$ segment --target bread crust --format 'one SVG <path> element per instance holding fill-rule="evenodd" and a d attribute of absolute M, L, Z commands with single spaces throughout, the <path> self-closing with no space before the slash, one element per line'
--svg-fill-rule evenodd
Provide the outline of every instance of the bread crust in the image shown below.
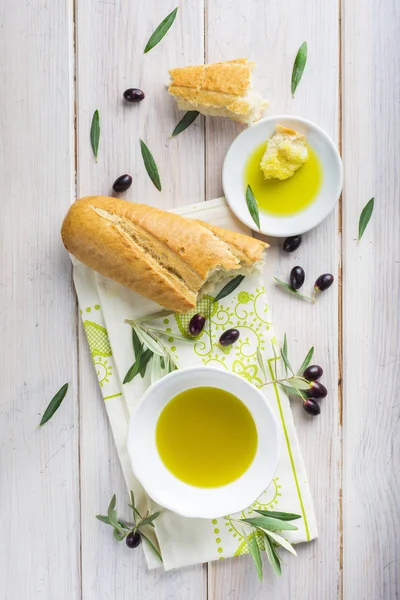
<path fill-rule="evenodd" d="M 210 226 L 163 210 L 110 197 L 93 196 L 77 200 L 70 208 L 62 225 L 61 234 L 66 249 L 83 263 L 100 273 L 176 312 L 184 312 L 195 307 L 198 293 L 210 275 L 220 270 L 233 274 L 244 265 L 237 251 L 238 244 L 237 234 L 216 228 L 217 232 Z M 242 236 L 241 244 L 255 261 L 266 245 L 246 236 Z"/>
<path fill-rule="evenodd" d="M 185 109 L 195 109 L 206 114 L 222 114 L 223 108 L 229 113 L 223 116 L 230 116 L 232 119 L 247 123 L 254 110 L 253 120 L 259 118 L 261 111 L 268 106 L 267 102 L 259 97 L 259 108 L 255 110 L 253 101 L 247 97 L 251 84 L 251 73 L 255 64 L 244 58 L 206 65 L 184 67 L 170 70 L 171 81 L 169 92 L 176 97 L 180 107 Z"/>

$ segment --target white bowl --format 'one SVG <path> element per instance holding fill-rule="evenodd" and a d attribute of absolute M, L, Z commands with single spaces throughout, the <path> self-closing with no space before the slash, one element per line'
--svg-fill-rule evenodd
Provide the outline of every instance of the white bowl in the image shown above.
<path fill-rule="evenodd" d="M 334 208 L 340 196 L 343 183 L 343 171 L 341 158 L 333 141 L 320 127 L 308 120 L 298 117 L 281 115 L 263 119 L 245 130 L 235 139 L 229 148 L 224 161 L 222 175 L 224 194 L 231 209 L 240 220 L 251 229 L 258 230 L 250 215 L 246 204 L 245 195 L 244 170 L 247 161 L 252 152 L 263 142 L 272 136 L 277 124 L 291 128 L 305 135 L 309 144 L 316 152 L 322 165 L 323 179 L 320 191 L 314 201 L 302 211 L 291 215 L 276 216 L 268 214 L 260 210 L 260 218 L 261 232 L 272 237 L 285 237 L 303 233 L 312 229 L 324 220 Z"/>
<path fill-rule="evenodd" d="M 131 417 L 128 438 L 128 449 L 134 473 L 150 497 L 159 504 L 185 517 L 215 518 L 240 511 L 253 503 L 271 482 L 277 467 L 280 453 L 281 435 L 278 423 L 263 394 L 249 382 L 233 373 L 210 367 L 195 367 L 175 371 L 152 385 L 146 392 Z M 250 467 L 236 480 L 224 486 L 209 488 L 196 487 L 179 480 L 166 468 L 157 451 L 155 435 L 156 425 L 161 411 L 172 398 L 185 390 L 201 386 L 217 387 L 233 394 L 244 403 L 252 415 L 257 429 L 258 443 L 256 454 Z"/>

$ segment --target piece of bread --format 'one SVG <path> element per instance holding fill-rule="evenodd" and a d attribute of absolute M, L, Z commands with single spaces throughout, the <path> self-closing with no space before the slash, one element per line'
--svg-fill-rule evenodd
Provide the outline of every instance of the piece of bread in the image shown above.
<path fill-rule="evenodd" d="M 171 69 L 169 73 L 172 80 L 168 91 L 176 98 L 179 109 L 187 111 L 198 111 L 205 115 L 228 117 L 241 123 L 249 125 L 260 119 L 263 110 L 268 106 L 268 102 L 258 93 L 251 88 L 251 72 L 255 64 L 243 58 L 219 63 Z"/>
<path fill-rule="evenodd" d="M 262 261 L 263 250 L 269 245 L 256 239 L 142 204 L 137 204 L 114 198 L 93 196 L 77 200 L 70 208 L 62 224 L 61 234 L 65 246 L 70 253 L 89 267 L 169 309 L 179 312 L 185 312 L 195 307 L 198 297 L 212 291 L 216 283 L 231 276 L 248 273 Z"/>
<path fill-rule="evenodd" d="M 308 152 L 305 136 L 291 129 L 277 125 L 275 134 L 269 139 L 266 150 L 261 160 L 260 166 L 266 179 L 276 178 L 282 180 L 289 178 L 308 160 Z"/>

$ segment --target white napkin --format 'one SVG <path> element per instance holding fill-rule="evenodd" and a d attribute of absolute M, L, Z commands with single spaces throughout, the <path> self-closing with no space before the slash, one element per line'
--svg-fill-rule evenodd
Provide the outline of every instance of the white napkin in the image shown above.
<path fill-rule="evenodd" d="M 120 384 L 134 360 L 131 329 L 124 320 L 138 318 L 161 310 L 158 305 L 95 273 L 84 265 L 73 259 L 75 281 L 83 322 L 127 485 L 135 494 L 139 508 L 153 512 L 158 509 L 162 511 L 155 523 L 155 543 L 159 545 L 163 558 L 163 565 L 166 570 L 203 562 L 237 556 L 248 552 L 243 533 L 228 516 L 217 520 L 186 519 L 156 505 L 148 498 L 132 472 L 126 444 L 129 416 L 150 383 L 151 362 L 144 378 L 138 376 L 129 384 Z M 246 277 L 234 292 L 216 304 L 212 320 L 213 349 L 206 329 L 194 345 L 169 338 L 168 345 L 181 367 L 205 364 L 233 371 L 257 385 L 265 381 L 256 357 L 257 346 L 262 350 L 268 370 L 281 369 L 279 353 L 261 274 L 255 273 Z M 238 516 L 248 516 L 254 508 L 271 509 L 301 514 L 303 518 L 297 521 L 298 531 L 284 532 L 291 543 L 305 542 L 317 537 L 317 527 L 305 468 L 301 454 L 288 398 L 276 385 L 270 385 L 262 388 L 282 427 L 283 441 L 282 456 L 273 482 L 257 501 Z M 250 232 L 233 217 L 223 198 L 183 208 L 175 212 L 244 233 Z M 169 316 L 152 324 L 176 332 L 187 326 L 190 315 L 199 312 L 195 310 L 187 316 Z M 241 336 L 236 344 L 223 350 L 215 344 L 222 332 L 231 327 L 239 328 Z M 149 569 L 161 566 L 156 557 L 144 546 Z M 268 380 L 272 380 L 272 373 L 267 372 Z M 263 548 L 261 536 L 257 542 Z"/>

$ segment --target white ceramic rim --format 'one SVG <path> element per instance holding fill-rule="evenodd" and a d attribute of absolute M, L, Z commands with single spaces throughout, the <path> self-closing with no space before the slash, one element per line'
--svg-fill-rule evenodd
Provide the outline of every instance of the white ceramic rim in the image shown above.
<path fill-rule="evenodd" d="M 273 479 L 280 456 L 282 439 L 280 426 L 264 395 L 255 387 L 243 378 L 233 373 L 212 367 L 200 366 L 175 371 L 155 383 L 146 391 L 132 415 L 130 420 L 128 438 L 128 450 L 134 474 L 141 483 L 148 494 L 155 502 L 172 511 L 185 517 L 211 519 L 238 512 L 249 506 L 258 498 Z M 189 485 L 178 479 L 165 467 L 156 449 L 155 436 L 155 426 L 162 410 L 169 400 L 182 391 L 199 386 L 219 387 L 229 391 L 242 400 L 252 414 L 257 429 L 258 443 L 256 454 L 251 465 L 241 477 L 227 485 L 213 488 L 202 488 Z"/>
<path fill-rule="evenodd" d="M 246 205 L 243 178 L 243 170 L 249 156 L 254 149 L 272 134 L 277 124 L 293 128 L 306 135 L 309 140 L 310 136 L 319 142 L 327 159 L 322 160 L 321 152 L 315 147 L 315 143 L 310 144 L 315 148 L 322 163 L 324 178 L 321 189 L 316 198 L 307 208 L 293 215 L 281 216 L 270 215 L 260 211 L 260 217 L 261 233 L 273 237 L 286 237 L 304 233 L 316 227 L 329 215 L 336 205 L 341 193 L 343 184 L 343 166 L 339 152 L 334 142 L 323 129 L 313 122 L 300 117 L 289 115 L 277 115 L 262 119 L 239 134 L 232 143 L 227 152 L 224 160 L 222 172 L 222 180 L 225 197 L 231 209 L 240 221 L 256 232 L 257 228 L 249 213 Z M 261 132 L 270 124 L 270 132 L 266 135 Z"/>

